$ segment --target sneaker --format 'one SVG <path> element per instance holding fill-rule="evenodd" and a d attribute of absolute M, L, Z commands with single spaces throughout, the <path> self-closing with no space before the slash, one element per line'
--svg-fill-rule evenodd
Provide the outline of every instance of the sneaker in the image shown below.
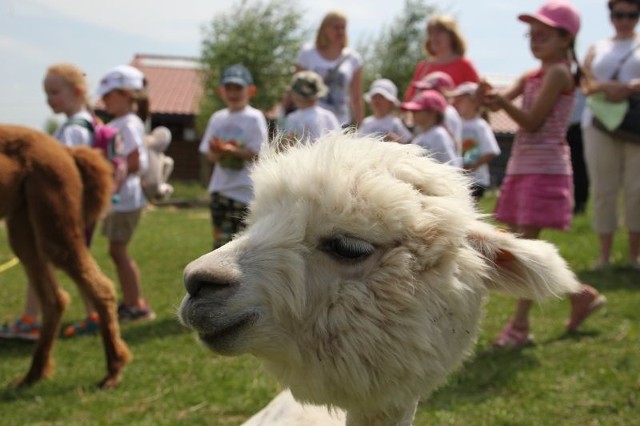
<path fill-rule="evenodd" d="M 578 293 L 574 294 L 570 297 L 572 308 L 570 316 L 566 324 L 566 328 L 568 332 L 575 332 L 586 319 L 592 314 L 604 306 L 607 300 L 605 296 L 601 295 L 596 289 L 583 283 L 582 290 Z"/>
<path fill-rule="evenodd" d="M 85 320 L 75 323 L 71 325 L 64 329 L 63 334 L 64 337 L 72 337 L 82 335 L 89 335 L 97 333 L 100 329 L 100 323 L 98 314 L 96 312 L 92 312 Z"/>
<path fill-rule="evenodd" d="M 530 334 L 528 327 L 521 328 L 514 325 L 513 321 L 510 321 L 502 330 L 496 339 L 494 340 L 493 345 L 496 348 L 503 349 L 518 350 L 533 344 L 533 335 Z"/>
<path fill-rule="evenodd" d="M 137 321 L 152 320 L 156 318 L 155 312 L 146 304 L 142 308 L 136 307 L 131 307 L 127 306 L 122 302 L 118 307 L 118 317 L 120 322 L 132 322 Z"/>
<path fill-rule="evenodd" d="M 5 323 L 0 329 L 0 338 L 11 339 L 18 339 L 32 341 L 36 341 L 40 337 L 41 325 L 37 319 L 26 315 L 24 315 L 15 320 L 13 324 Z"/>

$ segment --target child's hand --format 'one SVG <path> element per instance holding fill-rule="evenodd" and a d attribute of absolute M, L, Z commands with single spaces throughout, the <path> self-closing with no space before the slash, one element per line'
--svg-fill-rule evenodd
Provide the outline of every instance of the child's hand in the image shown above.
<path fill-rule="evenodd" d="M 479 102 L 482 103 L 486 95 L 494 91 L 494 88 L 487 80 L 483 79 L 478 83 L 478 87 L 476 91 L 476 97 Z"/>
<path fill-rule="evenodd" d="M 494 112 L 500 110 L 504 105 L 506 101 L 501 95 L 494 91 L 492 91 L 487 93 L 483 96 L 482 105 L 488 108 L 489 110 Z"/>
<path fill-rule="evenodd" d="M 401 143 L 401 136 L 398 134 L 394 132 L 389 132 L 384 136 L 384 140 L 390 142 L 394 142 Z"/>
<path fill-rule="evenodd" d="M 239 150 L 236 140 L 224 141 L 218 138 L 213 138 L 210 142 L 210 150 L 214 153 L 220 155 L 234 155 Z"/>

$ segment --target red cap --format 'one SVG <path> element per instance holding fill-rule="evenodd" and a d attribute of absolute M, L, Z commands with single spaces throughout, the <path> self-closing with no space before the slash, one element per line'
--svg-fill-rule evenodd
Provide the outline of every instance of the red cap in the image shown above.
<path fill-rule="evenodd" d="M 518 19 L 529 24 L 533 21 L 537 21 L 554 28 L 564 29 L 575 37 L 579 30 L 580 26 L 580 15 L 577 9 L 567 1 L 563 0 L 551 0 L 545 4 L 534 14 L 522 14 L 518 16 Z"/>
<path fill-rule="evenodd" d="M 434 110 L 442 113 L 446 110 L 447 103 L 443 95 L 439 92 L 435 90 L 425 90 L 416 95 L 412 101 L 401 103 L 401 109 L 409 111 Z"/>

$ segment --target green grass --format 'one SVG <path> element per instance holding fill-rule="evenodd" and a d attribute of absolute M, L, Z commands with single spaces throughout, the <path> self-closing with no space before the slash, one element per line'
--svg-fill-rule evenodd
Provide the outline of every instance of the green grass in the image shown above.
<path fill-rule="evenodd" d="M 105 365 L 100 339 L 95 336 L 58 340 L 54 350 L 56 368 L 54 377 L 26 390 L 11 390 L 3 385 L 27 372 L 33 344 L 0 340 L 0 425 L 169 425 L 178 424 L 237 425 L 264 406 L 280 389 L 279 385 L 261 370 L 259 362 L 252 357 L 224 358 L 207 351 L 196 342 L 194 336 L 175 320 L 175 311 L 183 295 L 182 270 L 190 260 L 209 250 L 211 244 L 209 214 L 206 208 L 180 209 L 165 207 L 149 209 L 145 214 L 130 249 L 141 269 L 144 290 L 159 317 L 153 322 L 122 326 L 122 332 L 136 358 L 126 369 L 123 384 L 113 391 L 100 391 L 94 385 L 105 373 Z M 475 356 L 438 391 L 419 407 L 415 425 L 636 425 L 640 418 L 640 273 L 619 266 L 603 272 L 589 272 L 588 268 L 597 255 L 596 239 L 589 226 L 588 217 L 578 217 L 569 233 L 544 231 L 543 237 L 555 243 L 581 278 L 604 292 L 609 301 L 605 309 L 588 321 L 579 335 L 567 336 L 562 326 L 569 312 L 568 300 L 551 301 L 535 307 L 531 315 L 537 344 L 518 352 L 490 351 L 490 343 L 510 315 L 515 305 L 514 300 L 494 294 L 489 302 Z M 12 321 L 23 305 L 25 278 L 19 266 L 0 273 L 0 322 Z M 114 270 L 108 258 L 105 238 L 97 234 L 93 249 L 95 257 L 108 275 L 114 278 Z M 65 316 L 65 323 L 81 318 L 83 311 L 74 287 L 65 276 L 60 275 L 63 286 L 72 294 L 73 302 Z M 179 184 L 176 196 L 207 198 L 204 189 Z M 0 226 L 0 265 L 10 258 L 4 227 Z M 615 261 L 622 266 L 626 257 L 625 239 L 619 238 L 615 247 Z M 489 212 L 495 200 L 490 195 L 482 205 Z"/>

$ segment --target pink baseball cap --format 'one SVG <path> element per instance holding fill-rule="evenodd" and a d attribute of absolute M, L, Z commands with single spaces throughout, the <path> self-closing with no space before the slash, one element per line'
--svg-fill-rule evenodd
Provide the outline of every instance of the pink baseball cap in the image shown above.
<path fill-rule="evenodd" d="M 546 3 L 534 14 L 522 14 L 518 16 L 518 19 L 524 22 L 529 23 L 536 21 L 540 22 L 554 28 L 564 29 L 569 32 L 572 36 L 576 36 L 580 27 L 580 15 L 577 9 L 570 3 L 564 0 L 551 0 Z"/>
<path fill-rule="evenodd" d="M 414 87 L 421 90 L 430 89 L 437 90 L 441 92 L 446 91 L 452 90 L 455 86 L 454 82 L 450 75 L 444 72 L 440 71 L 434 71 L 426 75 L 420 80 L 413 83 Z"/>
<path fill-rule="evenodd" d="M 426 89 L 415 96 L 413 100 L 401 104 L 401 109 L 408 111 L 434 110 L 439 112 L 444 113 L 447 105 L 447 102 L 442 94 L 436 90 Z"/>

